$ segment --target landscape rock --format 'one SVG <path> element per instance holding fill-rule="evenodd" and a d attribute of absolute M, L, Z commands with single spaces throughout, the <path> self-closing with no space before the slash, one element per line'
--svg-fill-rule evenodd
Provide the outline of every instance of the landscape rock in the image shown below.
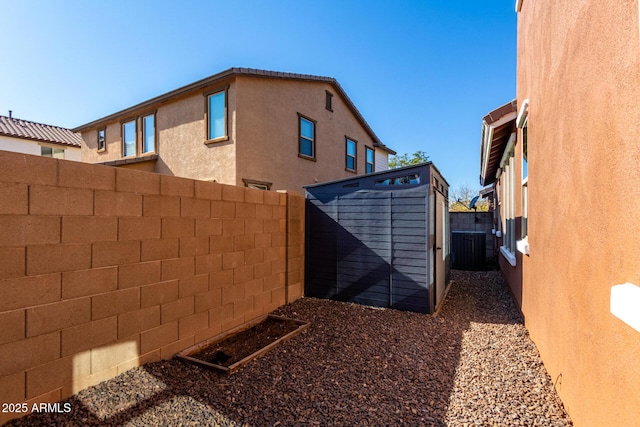
<path fill-rule="evenodd" d="M 566 426 L 572 424 L 557 394 L 499 272 L 494 271 L 474 272 L 452 271 L 452 285 L 441 310 L 436 316 L 367 307 L 341 302 L 304 298 L 277 310 L 275 314 L 312 322 L 311 327 L 228 376 L 175 360 L 158 362 L 132 369 L 114 378 L 84 390 L 66 400 L 73 408 L 71 413 L 31 415 L 8 423 L 13 426 L 58 425 L 74 426 L 95 425 L 147 426 L 151 425 L 276 426 L 326 425 L 337 426 Z"/>

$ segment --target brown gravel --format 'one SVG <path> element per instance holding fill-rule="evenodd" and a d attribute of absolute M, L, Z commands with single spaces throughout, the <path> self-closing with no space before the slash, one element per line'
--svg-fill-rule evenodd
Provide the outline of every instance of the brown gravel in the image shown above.
<path fill-rule="evenodd" d="M 67 400 L 74 407 L 70 414 L 37 414 L 15 421 L 10 425 L 114 425 L 147 426 L 151 425 L 290 426 L 322 425 L 341 426 L 492 426 L 562 426 L 571 425 L 547 373 L 498 272 L 472 272 L 452 271 L 453 284 L 441 312 L 436 316 L 369 308 L 356 305 L 306 298 L 278 310 L 277 314 L 313 322 L 311 327 L 228 377 L 199 367 L 175 361 L 157 362 L 133 369 L 117 377 L 85 390 Z"/>

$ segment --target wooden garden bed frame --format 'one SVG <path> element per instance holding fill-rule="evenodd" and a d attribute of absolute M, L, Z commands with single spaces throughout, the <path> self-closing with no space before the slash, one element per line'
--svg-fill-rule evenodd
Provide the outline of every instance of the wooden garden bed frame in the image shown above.
<path fill-rule="evenodd" d="M 298 334 L 312 325 L 307 322 L 269 314 L 260 317 L 202 342 L 196 344 L 178 353 L 175 357 L 180 360 L 225 373 L 229 375 L 233 373 L 241 367 L 254 359 L 267 352 L 281 343 Z M 220 343 L 267 320 L 268 318 L 285 321 L 293 322 L 299 325 L 296 329 L 281 337 L 264 347 L 245 357 L 237 362 L 227 366 L 211 363 L 192 356 L 206 347 Z"/>

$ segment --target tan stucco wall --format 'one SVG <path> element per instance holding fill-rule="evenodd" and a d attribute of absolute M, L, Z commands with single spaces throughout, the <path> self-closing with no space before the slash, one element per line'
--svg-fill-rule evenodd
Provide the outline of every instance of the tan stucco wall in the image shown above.
<path fill-rule="evenodd" d="M 81 161 L 81 150 L 80 148 L 59 144 L 49 143 L 0 135 L 0 150 L 1 150 L 41 156 L 41 147 L 43 146 L 60 149 L 64 150 L 64 160 Z"/>
<path fill-rule="evenodd" d="M 232 81 L 225 81 L 212 86 L 206 87 L 189 95 L 166 102 L 117 119 L 119 121 L 106 124 L 106 137 L 107 149 L 101 153 L 97 153 L 97 128 L 82 133 L 83 145 L 83 162 L 94 163 L 118 160 L 122 159 L 122 143 L 121 122 L 155 111 L 156 139 L 156 147 L 159 158 L 155 165 L 155 172 L 188 178 L 219 182 L 225 184 L 235 184 L 235 101 L 235 87 Z M 206 132 L 205 122 L 206 108 L 205 94 L 218 89 L 223 89 L 228 85 L 228 130 L 229 140 L 212 144 L 205 144 Z M 141 138 L 141 121 L 137 120 L 138 144 Z"/>
<path fill-rule="evenodd" d="M 329 84 L 318 82 L 306 82 L 287 80 L 273 80 L 237 77 L 237 170 L 236 185 L 243 185 L 242 179 L 252 179 L 273 183 L 272 190 L 284 189 L 303 193 L 301 186 L 357 175 L 345 169 L 345 135 L 357 142 L 357 174 L 363 174 L 365 170 L 365 145 L 374 148 L 371 138 L 351 113 L 346 105 Z M 298 157 L 298 113 L 317 121 L 316 128 L 316 162 Z M 326 90 L 334 94 L 332 105 L 333 112 L 325 108 Z"/>
<path fill-rule="evenodd" d="M 97 128 L 83 132 L 83 162 L 97 163 L 122 159 L 121 122 L 156 110 L 157 146 L 159 158 L 154 172 L 202 180 L 214 180 L 220 183 L 243 186 L 246 179 L 272 183 L 272 190 L 288 190 L 303 193 L 302 185 L 332 180 L 356 175 L 345 169 L 345 135 L 357 142 L 357 174 L 365 172 L 365 146 L 375 149 L 375 171 L 385 170 L 387 166 L 388 152 L 375 148 L 370 136 L 356 119 L 334 88 L 329 83 L 240 76 L 199 89 L 181 97 L 152 106 L 146 105 L 143 110 L 131 113 L 106 125 L 107 151 L 97 153 Z M 206 107 L 204 94 L 228 86 L 228 128 L 229 140 L 205 145 L 205 119 Z M 317 121 L 316 132 L 316 162 L 298 157 L 298 113 Z M 325 108 L 325 90 L 333 93 L 333 112 Z M 140 120 L 138 120 L 138 131 L 140 140 Z"/>
<path fill-rule="evenodd" d="M 529 236 L 531 255 L 523 260 L 522 308 L 527 326 L 564 403 L 576 426 L 637 426 L 640 418 L 640 333 L 610 313 L 610 292 L 613 285 L 630 282 L 640 286 L 640 184 L 640 59 L 638 5 L 636 0 L 611 1 L 583 0 L 564 2 L 524 0 L 518 19 L 518 65 L 517 94 L 518 104 L 529 98 L 529 183 L 530 199 Z"/>
<path fill-rule="evenodd" d="M 197 94 L 162 106 L 158 108 L 157 117 L 157 123 L 159 134 L 159 157 L 156 172 L 195 179 L 205 180 L 234 185 L 235 181 L 235 167 L 234 163 L 235 153 L 235 84 L 231 84 L 228 91 L 228 128 L 229 140 L 211 144 L 205 144 L 205 129 L 206 98 L 202 94 L 218 88 L 223 89 L 229 82 L 208 88 Z"/>
<path fill-rule="evenodd" d="M 81 133 L 82 141 L 82 161 L 89 163 L 96 163 L 114 160 L 118 160 L 122 158 L 122 149 L 121 126 L 120 122 L 111 122 L 99 127 L 105 129 L 106 150 L 99 153 L 97 150 L 97 129 L 93 129 Z"/>

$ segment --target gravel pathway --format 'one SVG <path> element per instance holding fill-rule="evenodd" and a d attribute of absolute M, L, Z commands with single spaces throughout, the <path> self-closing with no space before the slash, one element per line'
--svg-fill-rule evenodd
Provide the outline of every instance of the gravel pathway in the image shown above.
<path fill-rule="evenodd" d="M 116 425 L 139 426 L 160 425 L 287 426 L 326 425 L 337 426 L 564 426 L 572 424 L 553 388 L 552 382 L 546 371 L 498 272 L 472 272 L 452 271 L 453 284 L 441 311 L 436 317 L 420 314 L 369 308 L 351 304 L 305 298 L 278 310 L 278 314 L 313 322 L 311 328 L 250 363 L 230 377 L 176 361 L 164 361 L 133 369 L 117 377 L 85 390 L 67 400 L 73 408 L 69 414 L 38 414 L 14 421 L 9 425 Z"/>

